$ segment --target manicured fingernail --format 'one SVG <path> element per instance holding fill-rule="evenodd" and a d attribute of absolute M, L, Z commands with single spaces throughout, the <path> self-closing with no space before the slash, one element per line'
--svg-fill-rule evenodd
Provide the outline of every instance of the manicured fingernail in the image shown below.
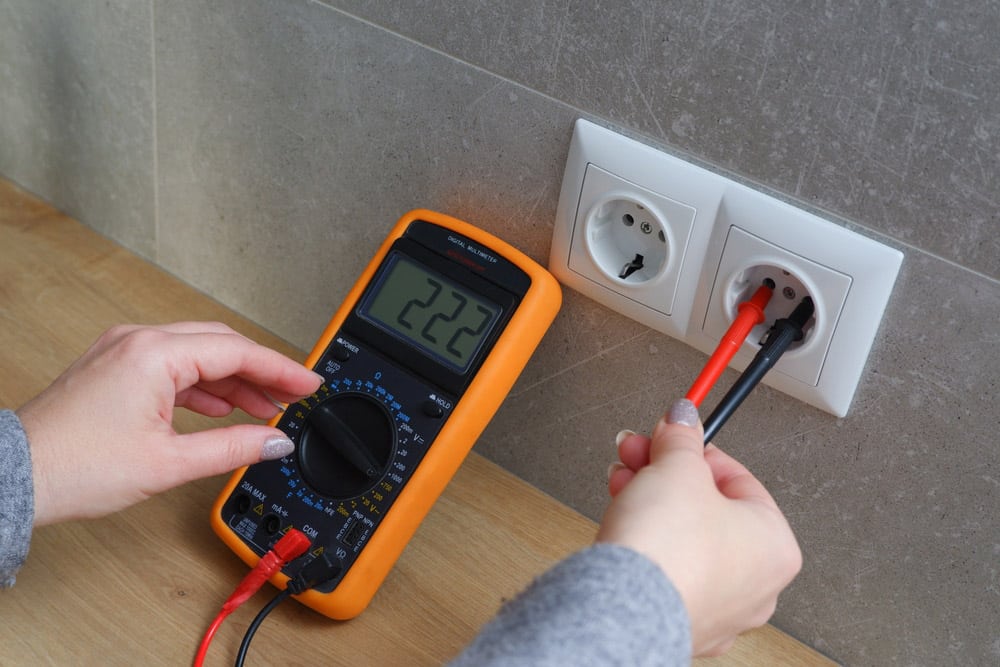
<path fill-rule="evenodd" d="M 691 427 L 697 427 L 699 423 L 699 417 L 697 408 L 689 399 L 678 399 L 670 408 L 667 418 L 667 422 L 671 424 L 680 424 Z"/>
<path fill-rule="evenodd" d="M 618 470 L 626 468 L 621 462 L 615 462 L 610 464 L 607 470 L 607 479 L 610 480 L 610 477 Z"/>
<path fill-rule="evenodd" d="M 620 446 L 624 439 L 633 435 L 635 435 L 635 432 L 627 429 L 624 429 L 616 434 L 615 440 L 616 446 Z"/>
<path fill-rule="evenodd" d="M 294 450 L 294 445 L 292 441 L 286 437 L 280 436 L 272 436 L 265 441 L 262 448 L 261 455 L 261 460 L 272 460 L 281 458 L 293 452 Z"/>
<path fill-rule="evenodd" d="M 312 372 L 320 382 L 321 384 L 325 381 L 325 377 L 321 374 L 316 372 Z"/>

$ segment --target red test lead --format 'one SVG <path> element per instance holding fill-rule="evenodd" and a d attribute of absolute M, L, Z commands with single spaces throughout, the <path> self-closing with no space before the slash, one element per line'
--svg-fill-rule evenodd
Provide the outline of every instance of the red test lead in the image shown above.
<path fill-rule="evenodd" d="M 309 547 L 311 543 L 307 535 L 291 527 L 284 535 L 260 560 L 257 564 L 244 578 L 223 605 L 222 610 L 227 612 L 235 609 L 252 596 L 276 573 L 286 564 L 303 554 Z"/>
<path fill-rule="evenodd" d="M 205 633 L 193 663 L 194 667 L 202 667 L 208 648 L 218 629 L 229 614 L 251 597 L 276 573 L 289 562 L 305 553 L 311 545 L 309 538 L 303 533 L 293 528 L 290 528 L 243 579 L 223 605 L 221 610 Z"/>
<path fill-rule="evenodd" d="M 696 407 L 700 405 L 746 339 L 753 327 L 765 321 L 764 311 L 772 296 L 775 284 L 769 277 L 756 291 L 750 299 L 739 304 L 738 314 L 685 397 L 694 403 Z"/>

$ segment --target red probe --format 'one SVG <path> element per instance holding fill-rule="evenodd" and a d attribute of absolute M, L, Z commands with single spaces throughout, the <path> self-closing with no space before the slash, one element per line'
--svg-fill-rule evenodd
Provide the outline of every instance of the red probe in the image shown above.
<path fill-rule="evenodd" d="M 269 578 L 279 571 L 286 564 L 302 555 L 311 545 L 309 538 L 303 533 L 290 527 L 286 532 L 268 552 L 264 554 L 253 569 L 247 574 L 224 604 L 204 635 L 193 662 L 194 667 L 199 667 L 203 664 L 210 644 L 225 618 L 257 592 Z"/>
<path fill-rule="evenodd" d="M 688 392 L 686 398 L 694 403 L 696 407 L 704 400 L 733 357 L 742 345 L 753 327 L 765 321 L 764 310 L 772 296 L 775 283 L 769 279 L 765 279 L 763 284 L 759 287 L 750 299 L 739 304 L 738 314 Z"/>

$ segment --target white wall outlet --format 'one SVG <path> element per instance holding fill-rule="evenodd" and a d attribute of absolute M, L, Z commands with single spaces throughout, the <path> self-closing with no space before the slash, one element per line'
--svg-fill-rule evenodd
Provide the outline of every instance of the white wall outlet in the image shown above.
<path fill-rule="evenodd" d="M 821 218 L 701 168 L 583 120 L 578 120 L 570 147 L 556 219 L 549 269 L 566 285 L 649 326 L 711 353 L 735 316 L 737 306 L 768 277 L 777 285 L 767 312 L 767 323 L 757 327 L 730 365 L 742 370 L 759 348 L 760 340 L 773 320 L 787 315 L 804 296 L 811 296 L 816 308 L 803 340 L 794 344 L 763 382 L 840 417 L 847 413 L 901 264 L 902 253 Z"/>
<path fill-rule="evenodd" d="M 686 335 L 702 259 L 711 235 L 711 222 L 719 203 L 718 193 L 682 186 L 688 164 L 645 145 L 581 120 L 576 125 L 563 180 L 549 267 L 563 283 L 607 306 L 662 332 L 681 338 Z M 680 191 L 684 199 L 673 196 Z"/>
<path fill-rule="evenodd" d="M 807 324 L 806 334 L 802 341 L 794 343 L 784 355 L 782 367 L 775 370 L 812 386 L 817 385 L 826 355 L 852 282 L 851 277 L 768 242 L 736 226 L 730 226 L 716 273 L 712 277 L 713 285 L 702 331 L 711 341 L 718 342 L 736 316 L 738 304 L 750 297 L 766 278 L 775 282 L 774 295 L 765 310 L 766 320 L 752 331 L 748 339 L 752 343 L 762 339 L 771 323 L 787 315 L 804 296 L 811 296 L 815 307 L 814 317 Z"/>
<path fill-rule="evenodd" d="M 587 164 L 575 222 L 581 232 L 573 235 L 569 257 L 569 268 L 599 286 L 611 286 L 611 295 L 623 295 L 663 316 L 670 316 L 676 291 L 677 283 L 696 210 L 625 180 L 592 164 Z"/>

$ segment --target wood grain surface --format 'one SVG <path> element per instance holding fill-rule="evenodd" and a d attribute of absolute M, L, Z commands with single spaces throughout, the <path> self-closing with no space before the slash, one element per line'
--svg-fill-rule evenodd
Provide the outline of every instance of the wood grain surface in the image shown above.
<path fill-rule="evenodd" d="M 191 483 L 105 519 L 44 527 L 35 532 L 29 557 L 14 588 L 0 593 L 0 665 L 189 665 L 203 631 L 247 568 L 211 533 L 207 514 L 224 478 L 212 478 Z M 591 542 L 596 526 L 585 518 L 473 453 L 447 488 L 365 613 L 350 622 L 333 622 L 293 602 L 281 606 L 265 621 L 251 648 L 248 665 L 439 665 L 457 653 L 503 603 L 559 558 Z M 0 406 L 16 407 L 44 388 L 106 328 L 121 322 L 152 323 L 182 320 L 218 320 L 299 360 L 304 353 L 7 182 L 0 182 Z M 745 634 L 725 657 L 695 662 L 700 665 L 827 665 L 834 664 L 771 626 Z M 207 665 L 231 664 L 248 622 L 275 591 L 267 587 L 225 621 L 209 653 Z M 177 430 L 186 431 L 240 421 L 241 417 L 210 421 L 179 409 L 176 416 Z"/>

